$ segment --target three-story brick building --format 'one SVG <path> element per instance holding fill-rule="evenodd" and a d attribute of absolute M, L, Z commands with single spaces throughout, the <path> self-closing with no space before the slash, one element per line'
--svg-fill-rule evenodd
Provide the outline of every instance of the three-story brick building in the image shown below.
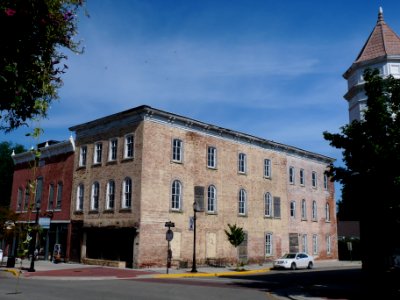
<path fill-rule="evenodd" d="M 199 264 L 213 258 L 233 262 L 237 257 L 235 249 L 228 242 L 224 231 L 228 224 L 236 224 L 246 231 L 246 239 L 240 248 L 241 259 L 251 262 L 259 262 L 272 259 L 289 251 L 304 250 L 319 258 L 337 258 L 337 241 L 335 208 L 333 183 L 324 175 L 327 167 L 333 160 L 329 157 L 174 114 L 146 106 L 135 108 L 69 128 L 77 134 L 72 192 L 71 217 L 82 229 L 81 258 L 117 260 L 126 262 L 128 267 L 138 267 L 166 264 L 167 249 L 165 221 L 175 222 L 174 237 L 171 243 L 173 259 L 181 261 L 191 261 L 193 252 L 193 207 L 195 186 L 204 187 L 204 211 L 197 213 L 197 225 L 196 256 Z"/>

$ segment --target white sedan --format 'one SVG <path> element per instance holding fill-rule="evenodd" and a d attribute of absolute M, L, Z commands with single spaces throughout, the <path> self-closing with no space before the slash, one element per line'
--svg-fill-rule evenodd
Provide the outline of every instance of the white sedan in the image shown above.
<path fill-rule="evenodd" d="M 273 268 L 276 269 L 281 268 L 290 269 L 294 270 L 300 268 L 306 268 L 310 269 L 313 268 L 314 264 L 314 258 L 306 253 L 299 252 L 297 253 L 288 253 L 273 262 Z"/>

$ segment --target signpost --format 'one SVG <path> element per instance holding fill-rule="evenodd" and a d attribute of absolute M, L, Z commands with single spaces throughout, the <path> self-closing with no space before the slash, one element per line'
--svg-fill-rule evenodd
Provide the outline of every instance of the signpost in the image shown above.
<path fill-rule="evenodd" d="M 170 241 L 172 241 L 173 237 L 173 231 L 169 228 L 174 227 L 175 227 L 175 224 L 173 222 L 169 221 L 165 223 L 165 227 L 168 227 L 168 229 L 166 233 L 166 239 L 168 243 L 167 258 L 167 268 L 166 272 L 167 274 L 169 273 L 169 269 L 171 266 L 172 255 L 172 251 L 170 248 Z"/>
<path fill-rule="evenodd" d="M 39 217 L 39 225 L 44 229 L 48 229 L 50 228 L 51 220 L 49 217 Z"/>
<path fill-rule="evenodd" d="M 194 273 L 198 272 L 197 271 L 196 264 L 196 212 L 203 212 L 204 210 L 204 187 L 202 186 L 194 186 L 194 193 L 193 214 L 193 257 L 192 268 L 191 272 Z"/>

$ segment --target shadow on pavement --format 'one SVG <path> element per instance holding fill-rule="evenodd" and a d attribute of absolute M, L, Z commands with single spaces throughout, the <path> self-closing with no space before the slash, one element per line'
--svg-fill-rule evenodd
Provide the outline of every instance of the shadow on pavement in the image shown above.
<path fill-rule="evenodd" d="M 367 278 L 363 274 L 361 269 L 352 269 L 301 271 L 283 272 L 275 271 L 268 274 L 241 277 L 236 275 L 234 279 L 242 279 L 239 281 L 232 282 L 231 285 L 262 290 L 278 296 L 288 297 L 292 299 L 304 299 L 310 297 L 316 297 L 328 299 L 346 299 L 350 300 L 357 299 L 370 299 L 371 297 L 381 299 L 400 299 L 400 272 L 388 272 L 383 275 Z M 232 278 L 227 275 L 226 278 Z"/>

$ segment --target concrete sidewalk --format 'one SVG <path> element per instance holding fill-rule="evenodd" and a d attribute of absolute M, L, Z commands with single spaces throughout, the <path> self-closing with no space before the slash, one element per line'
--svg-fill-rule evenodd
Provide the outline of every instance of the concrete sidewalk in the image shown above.
<path fill-rule="evenodd" d="M 192 273 L 190 268 L 185 269 L 173 268 L 168 268 L 168 275 L 166 268 L 125 269 L 75 263 L 53 263 L 49 261 L 37 260 L 34 265 L 35 272 L 28 272 L 30 265 L 30 261 L 24 260 L 20 263 L 16 263 L 15 268 L 0 268 L 2 270 L 10 272 L 16 276 L 21 276 L 25 278 L 34 278 L 59 280 L 63 279 L 74 280 L 90 280 L 113 279 L 148 278 L 185 278 L 208 277 L 231 276 L 238 276 L 249 275 L 268 272 L 272 267 L 272 263 L 256 264 L 246 265 L 240 271 L 236 270 L 236 266 L 219 267 L 203 266 L 199 266 L 196 273 Z M 324 267 L 350 266 L 355 267 L 360 266 L 361 262 L 352 262 L 333 260 L 322 260 L 315 262 L 315 268 Z"/>
<path fill-rule="evenodd" d="M 192 273 L 190 269 L 169 268 L 167 273 L 167 268 L 153 268 L 135 269 L 117 268 L 93 265 L 88 265 L 76 263 L 53 263 L 49 261 L 45 261 L 41 260 L 35 261 L 34 266 L 35 272 L 28 272 L 31 262 L 27 260 L 23 260 L 15 264 L 14 268 L 1 267 L 0 270 L 12 273 L 15 276 L 20 276 L 26 278 L 48 279 L 59 280 L 63 279 L 76 280 L 91 280 L 108 279 L 153 278 L 173 278 L 208 277 L 224 276 L 245 275 L 267 272 L 272 266 L 272 264 L 256 265 L 247 265 L 238 271 L 233 267 L 221 267 L 199 266 L 196 273 Z"/>

